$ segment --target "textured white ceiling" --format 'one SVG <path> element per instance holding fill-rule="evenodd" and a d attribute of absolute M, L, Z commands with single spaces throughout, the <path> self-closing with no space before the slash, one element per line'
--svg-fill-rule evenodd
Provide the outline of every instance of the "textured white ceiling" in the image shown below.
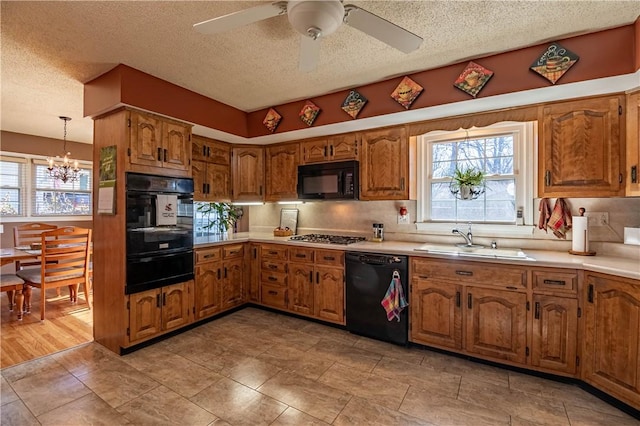
<path fill-rule="evenodd" d="M 73 117 L 68 126 L 68 140 L 92 143 L 92 120 L 83 116 L 83 83 L 122 63 L 245 111 L 249 111 L 324 94 L 443 65 L 574 35 L 633 23 L 640 14 L 640 1 L 346 1 L 376 14 L 421 36 L 425 40 L 419 50 L 406 55 L 344 24 L 322 43 L 319 66 L 311 73 L 298 72 L 299 36 L 290 26 L 285 15 L 276 17 L 217 35 L 202 35 L 191 29 L 194 23 L 261 4 L 256 1 L 1 1 L 1 130 L 57 138 L 62 136 L 61 114 Z"/>

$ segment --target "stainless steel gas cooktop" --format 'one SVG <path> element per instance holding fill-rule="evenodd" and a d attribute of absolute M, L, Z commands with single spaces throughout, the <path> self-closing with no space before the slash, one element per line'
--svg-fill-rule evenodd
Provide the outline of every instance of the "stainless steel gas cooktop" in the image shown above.
<path fill-rule="evenodd" d="M 292 236 L 289 241 L 296 241 L 316 243 L 333 244 L 337 244 L 346 245 L 363 241 L 367 238 L 363 237 L 345 236 L 334 235 L 313 234 L 308 234 L 304 235 Z"/>

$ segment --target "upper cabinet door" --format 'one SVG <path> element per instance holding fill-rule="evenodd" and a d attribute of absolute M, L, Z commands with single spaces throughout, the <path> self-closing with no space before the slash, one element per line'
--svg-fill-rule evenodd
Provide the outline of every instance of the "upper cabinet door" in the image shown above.
<path fill-rule="evenodd" d="M 191 125 L 174 122 L 163 122 L 163 167 L 177 170 L 186 171 L 190 170 L 191 150 Z"/>
<path fill-rule="evenodd" d="M 240 146 L 232 148 L 232 198 L 236 201 L 262 201 L 264 197 L 264 151 L 262 147 L 256 146 Z"/>
<path fill-rule="evenodd" d="M 130 118 L 130 163 L 138 165 L 157 167 L 161 167 L 163 155 L 162 148 L 162 122 L 160 118 L 152 115 L 135 111 L 131 111 Z"/>
<path fill-rule="evenodd" d="M 622 148 L 621 133 L 623 98 L 618 96 L 589 99 L 559 103 L 542 108 L 539 161 L 540 165 L 538 180 L 540 197 L 603 197 L 624 195 L 624 189 L 621 171 Z"/>
<path fill-rule="evenodd" d="M 331 161 L 335 161 L 358 160 L 358 135 L 355 133 L 349 133 L 340 135 L 333 136 L 328 139 L 328 149 Z"/>
<path fill-rule="evenodd" d="M 290 144 L 267 147 L 265 151 L 266 171 L 266 190 L 265 201 L 292 200 L 297 199 L 297 167 L 299 163 L 299 156 L 300 151 L 298 143 L 290 143 Z"/>
<path fill-rule="evenodd" d="M 367 200 L 404 200 L 409 199 L 409 187 L 408 183 L 409 167 L 408 142 L 407 133 L 405 127 L 396 127 L 378 131 L 366 132 L 362 134 L 362 149 L 360 155 L 360 199 Z"/>
<path fill-rule="evenodd" d="M 626 192 L 626 196 L 640 196 L 640 104 L 640 90 L 627 95 L 626 136 L 627 165 L 626 172 L 627 177 Z"/>
<path fill-rule="evenodd" d="M 328 161 L 329 148 L 326 139 L 317 139 L 313 140 L 300 142 L 300 148 L 302 153 L 301 160 L 301 164 L 319 163 Z"/>

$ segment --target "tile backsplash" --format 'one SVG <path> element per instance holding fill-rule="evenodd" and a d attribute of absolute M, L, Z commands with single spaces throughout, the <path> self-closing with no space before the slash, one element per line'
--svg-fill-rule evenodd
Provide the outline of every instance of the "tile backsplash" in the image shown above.
<path fill-rule="evenodd" d="M 458 237 L 441 233 L 434 233 L 417 230 L 415 224 L 417 202 L 413 201 L 330 201 L 328 202 L 309 202 L 297 205 L 268 204 L 249 207 L 249 230 L 260 232 L 270 232 L 280 223 L 280 209 L 285 208 L 295 208 L 299 209 L 298 224 L 298 234 L 321 232 L 355 235 L 370 236 L 373 223 L 380 222 L 385 224 L 385 238 L 389 240 L 424 241 L 439 243 L 457 242 Z M 596 250 L 605 243 L 610 247 L 610 243 L 622 245 L 625 227 L 640 227 L 640 198 L 576 198 L 567 200 L 573 215 L 578 215 L 578 209 L 583 206 L 587 212 L 607 212 L 609 217 L 608 225 L 590 227 L 590 238 Z M 567 250 L 571 248 L 571 235 L 565 240 L 558 240 L 551 232 L 546 233 L 530 223 L 533 219 L 537 224 L 539 198 L 533 204 L 535 211 L 526 213 L 527 224 L 523 227 L 524 231 L 513 237 L 504 236 L 497 242 L 503 246 L 537 249 Z M 398 224 L 397 216 L 401 206 L 406 206 L 410 219 L 410 224 Z M 477 241 L 482 244 L 490 244 L 491 238 L 482 239 L 482 234 Z M 552 208 L 555 199 L 551 199 Z"/>

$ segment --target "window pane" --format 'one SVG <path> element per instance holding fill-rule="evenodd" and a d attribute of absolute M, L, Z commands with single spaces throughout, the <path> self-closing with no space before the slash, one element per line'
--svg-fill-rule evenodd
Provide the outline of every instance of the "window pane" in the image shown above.
<path fill-rule="evenodd" d="M 459 221 L 471 221 L 480 222 L 485 221 L 484 201 L 485 200 L 481 197 L 475 200 L 459 200 L 457 204 L 457 216 L 455 219 Z"/>
<path fill-rule="evenodd" d="M 515 201 L 515 179 L 506 179 L 502 180 L 486 180 L 486 190 L 485 195 L 488 200 L 511 200 Z"/>
<path fill-rule="evenodd" d="M 513 135 L 505 135 L 493 138 L 488 138 L 486 141 L 486 153 L 487 157 L 514 156 Z"/>
<path fill-rule="evenodd" d="M 495 158 L 487 158 L 486 163 L 486 171 L 488 175 L 513 175 L 514 171 L 513 164 L 513 157 L 497 157 Z"/>
<path fill-rule="evenodd" d="M 456 209 L 455 200 L 451 200 L 449 201 L 436 201 L 432 202 L 431 217 L 434 220 L 446 220 L 450 221 L 455 217 L 455 213 Z"/>
<path fill-rule="evenodd" d="M 487 203 L 486 220 L 489 221 L 498 221 L 511 222 L 515 221 L 515 201 L 492 201 L 491 203 Z"/>
<path fill-rule="evenodd" d="M 0 214 L 3 216 L 18 216 L 21 214 L 20 207 L 20 191 L 15 189 L 2 189 L 0 192 Z"/>
<path fill-rule="evenodd" d="M 92 215 L 91 179 L 91 169 L 86 168 L 82 168 L 79 174 L 78 180 L 71 182 L 64 182 L 54 179 L 50 176 L 46 165 L 34 164 L 34 181 L 35 185 L 34 192 L 33 210 L 32 214 L 35 216 L 72 215 Z"/>

